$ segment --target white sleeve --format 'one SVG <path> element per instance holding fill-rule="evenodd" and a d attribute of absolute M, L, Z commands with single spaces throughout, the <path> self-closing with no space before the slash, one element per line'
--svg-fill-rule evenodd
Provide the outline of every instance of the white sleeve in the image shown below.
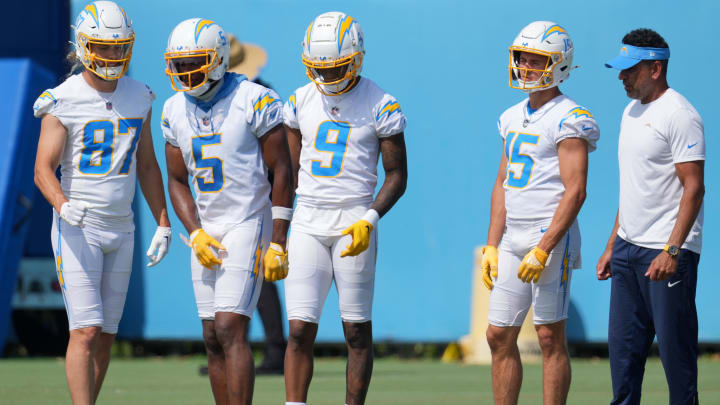
<path fill-rule="evenodd" d="M 55 115 L 58 108 L 58 100 L 54 95 L 52 90 L 49 89 L 42 92 L 35 102 L 33 106 L 33 110 L 35 118 L 40 118 L 45 115 L 49 113 Z"/>
<path fill-rule="evenodd" d="M 382 98 L 379 104 L 376 105 L 373 111 L 377 136 L 380 138 L 392 136 L 400 133 L 404 131 L 406 126 L 406 118 L 402 112 L 398 103 L 392 96 L 385 94 Z"/>
<path fill-rule="evenodd" d="M 283 104 L 278 94 L 273 90 L 257 85 L 253 92 L 252 105 L 252 109 L 247 109 L 248 113 L 252 114 L 247 121 L 250 126 L 253 133 L 258 139 L 270 130 L 283 122 L 283 117 L 282 110 Z"/>
<path fill-rule="evenodd" d="M 298 129 L 299 125 L 297 117 L 296 97 L 296 93 L 293 93 L 288 99 L 284 105 L 283 110 L 283 120 L 284 124 L 291 128 Z"/>
<path fill-rule="evenodd" d="M 147 96 L 150 101 L 150 103 L 154 102 L 156 98 L 156 96 L 155 94 L 149 86 L 150 85 L 145 84 L 145 86 L 147 90 Z"/>
<path fill-rule="evenodd" d="M 506 135 L 502 125 L 502 119 L 504 114 L 500 116 L 497 121 L 497 126 L 498 132 L 503 142 L 505 141 Z"/>
<path fill-rule="evenodd" d="M 670 144 L 674 163 L 678 163 L 701 160 L 705 160 L 705 151 L 704 128 L 703 123 L 698 114 L 690 110 L 684 108 L 677 111 L 671 116 L 668 127 L 669 131 L 667 135 L 669 144 Z"/>
<path fill-rule="evenodd" d="M 585 140 L 588 145 L 588 152 L 593 152 L 596 148 L 596 144 L 600 136 L 600 130 L 592 114 L 586 109 L 582 107 L 575 107 L 571 109 L 559 123 L 554 142 L 557 144 L 563 140 L 569 138 L 580 138 Z"/>
<path fill-rule="evenodd" d="M 175 147 L 179 147 L 176 137 L 172 130 L 171 124 L 168 117 L 168 111 L 169 109 L 168 102 L 166 102 L 163 108 L 161 119 L 161 127 L 163 136 L 168 143 Z"/>

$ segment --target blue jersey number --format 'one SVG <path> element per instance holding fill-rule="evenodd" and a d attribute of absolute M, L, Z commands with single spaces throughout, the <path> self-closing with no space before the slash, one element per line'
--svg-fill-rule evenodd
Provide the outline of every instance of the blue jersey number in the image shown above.
<path fill-rule="evenodd" d="M 127 174 L 129 173 L 133 155 L 137 145 L 138 140 L 139 140 L 143 122 L 143 120 L 138 118 L 134 118 L 130 119 L 118 119 L 119 135 L 123 135 L 130 134 L 130 128 L 134 128 L 133 136 L 130 147 L 124 160 L 119 170 L 119 174 Z"/>
<path fill-rule="evenodd" d="M 83 134 L 83 141 L 84 147 L 81 152 L 79 167 L 80 172 L 84 174 L 99 175 L 109 174 L 112 164 L 113 147 L 115 132 L 115 127 L 112 121 L 92 121 L 86 124 Z M 144 119 L 138 118 L 118 119 L 119 135 L 125 135 L 130 134 L 130 128 L 134 128 L 133 138 L 129 149 L 117 174 L 129 174 L 133 156 L 139 139 Z M 102 135 L 102 141 L 98 142 L 98 135 Z"/>
<path fill-rule="evenodd" d="M 91 121 L 84 126 L 83 139 L 84 148 L 82 150 L 79 165 L 79 169 L 83 174 L 100 175 L 107 174 L 111 168 L 113 147 L 114 135 L 114 124 L 110 121 Z M 102 136 L 102 141 L 98 142 L 96 138 L 96 134 Z"/>
<path fill-rule="evenodd" d="M 344 159 L 348 144 L 348 140 L 351 129 L 351 125 L 347 122 L 325 121 L 318 128 L 315 141 L 315 148 L 319 151 L 332 153 L 331 161 L 329 166 L 324 166 L 322 161 L 317 160 L 313 160 L 311 164 L 311 172 L 313 176 L 324 177 L 335 177 L 339 175 L 342 169 Z"/>
<path fill-rule="evenodd" d="M 203 146 L 222 144 L 221 134 L 210 134 L 208 135 L 203 135 L 192 138 L 192 152 L 196 169 L 211 169 L 212 179 L 210 180 L 205 177 L 197 177 L 197 183 L 199 191 L 207 193 L 220 191 L 223 187 L 224 182 L 223 161 L 217 157 L 203 157 Z"/>
<path fill-rule="evenodd" d="M 507 162 L 507 173 L 506 177 L 507 185 L 514 188 L 523 188 L 527 186 L 531 177 L 534 164 L 533 160 L 529 155 L 521 154 L 520 151 L 522 144 L 537 145 L 539 139 L 539 135 L 534 135 L 514 132 L 510 132 L 506 138 L 505 151 Z M 522 165 L 522 172 L 516 173 L 511 167 L 512 164 L 518 164 Z"/>

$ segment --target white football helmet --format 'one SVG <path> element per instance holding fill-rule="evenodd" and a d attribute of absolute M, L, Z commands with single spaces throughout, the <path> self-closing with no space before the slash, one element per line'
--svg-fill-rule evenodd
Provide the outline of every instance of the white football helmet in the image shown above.
<path fill-rule="evenodd" d="M 324 95 L 338 95 L 348 91 L 357 80 L 361 72 L 363 58 L 365 53 L 362 29 L 357 21 L 350 16 L 340 12 L 328 12 L 318 16 L 308 27 L 302 43 L 303 50 L 302 61 L 307 69 L 307 75 L 317 86 Z M 334 68 L 340 69 L 339 73 L 327 79 L 324 78 L 322 69 L 331 69 Z M 329 71 L 325 71 L 326 76 Z"/>
<path fill-rule="evenodd" d="M 220 80 L 228 69 L 230 49 L 230 42 L 221 26 L 210 20 L 198 18 L 192 18 L 179 23 L 170 34 L 164 56 L 167 65 L 166 74 L 170 77 L 172 89 L 179 92 L 187 92 L 191 95 L 198 96 L 206 92 L 214 81 Z"/>
<path fill-rule="evenodd" d="M 134 41 L 134 31 L 130 20 L 123 9 L 111 1 L 96 1 L 89 4 L 81 11 L 72 27 L 75 32 L 75 40 L 73 44 L 76 56 L 86 68 L 105 80 L 116 80 L 123 76 L 128 68 L 132 53 L 132 48 Z M 108 54 L 113 54 L 112 58 L 99 56 L 100 51 L 92 47 L 103 47 L 107 46 L 113 47 Z"/>
<path fill-rule="evenodd" d="M 556 23 L 548 21 L 536 21 L 523 28 L 509 48 L 509 85 L 513 88 L 521 89 L 527 92 L 531 92 L 558 86 L 563 80 L 567 79 L 570 73 L 574 50 L 573 44 L 566 30 Z M 521 52 L 533 53 L 547 58 L 544 68 L 532 68 L 519 66 L 519 58 Z M 538 77 L 533 80 L 528 80 L 528 72 L 538 72 Z"/>

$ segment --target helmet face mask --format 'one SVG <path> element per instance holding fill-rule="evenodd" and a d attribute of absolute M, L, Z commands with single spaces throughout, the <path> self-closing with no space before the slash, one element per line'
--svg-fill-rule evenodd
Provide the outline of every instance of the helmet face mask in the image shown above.
<path fill-rule="evenodd" d="M 75 34 L 75 54 L 85 68 L 104 80 L 117 80 L 125 74 L 129 67 L 134 41 L 134 32 L 130 21 L 123 9 L 111 1 L 96 1 L 86 6 L 78 16 L 73 27 Z"/>
<path fill-rule="evenodd" d="M 188 91 L 197 89 L 206 84 L 209 78 L 209 72 L 218 67 L 217 58 L 217 53 L 212 49 L 194 51 L 178 53 L 179 52 L 169 52 L 165 53 L 165 59 L 167 64 L 166 73 L 170 78 L 173 90 L 180 92 Z"/>
<path fill-rule="evenodd" d="M 511 86 L 524 90 L 529 89 L 542 89 L 550 87 L 553 82 L 553 59 L 557 60 L 557 54 L 551 54 L 523 48 L 510 47 L 510 64 Z"/>
<path fill-rule="evenodd" d="M 195 96 L 202 95 L 211 87 L 212 83 L 221 79 L 227 70 L 229 61 L 230 46 L 222 28 L 216 23 L 212 21 L 198 18 L 194 18 L 183 21 L 174 28 L 169 37 L 165 54 L 166 68 L 165 72 L 169 77 L 173 90 Z"/>
<path fill-rule="evenodd" d="M 306 68 L 306 73 L 309 79 L 315 83 L 319 91 L 325 95 L 332 96 L 342 94 L 350 90 L 357 81 L 361 72 L 364 53 L 364 42 L 361 27 L 352 17 L 339 12 L 330 12 L 319 15 L 308 28 L 302 44 L 303 48 L 302 61 Z"/>
<path fill-rule="evenodd" d="M 509 48 L 509 83 L 510 87 L 530 92 L 556 87 L 569 77 L 574 50 L 572 42 L 568 34 L 561 26 L 549 21 L 538 21 L 530 24 L 523 29 Z"/>

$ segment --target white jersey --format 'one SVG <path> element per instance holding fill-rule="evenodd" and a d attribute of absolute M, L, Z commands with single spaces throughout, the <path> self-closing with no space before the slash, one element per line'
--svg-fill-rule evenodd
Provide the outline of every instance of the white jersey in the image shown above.
<path fill-rule="evenodd" d="M 134 227 L 131 205 L 135 193 L 136 171 L 136 152 L 143 125 L 155 97 L 149 87 L 127 76 L 121 77 L 117 82 L 117 89 L 112 93 L 100 93 L 88 84 L 80 73 L 72 76 L 56 88 L 43 91 L 33 106 L 36 118 L 49 114 L 57 117 L 67 130 L 67 139 L 61 161 L 61 189 L 69 200 L 80 200 L 90 204 L 83 223 L 102 229 L 118 231 L 132 231 Z"/>
<path fill-rule="evenodd" d="M 204 103 L 182 93 L 177 93 L 167 100 L 164 106 L 162 120 L 163 135 L 168 143 L 181 149 L 184 161 L 194 184 L 195 200 L 201 223 L 222 224 L 240 224 L 270 205 L 270 187 L 267 168 L 263 159 L 259 139 L 274 127 L 282 124 L 282 101 L 274 91 L 247 80 L 245 76 L 226 72 L 222 87 L 210 102 Z"/>
<path fill-rule="evenodd" d="M 498 121 L 498 130 L 504 141 L 504 151 L 507 161 L 507 170 L 504 184 L 507 219 L 533 219 L 552 218 L 565 190 L 560 175 L 558 156 L 558 144 L 563 140 L 569 138 L 580 138 L 587 141 L 589 153 L 594 150 L 600 135 L 598 126 L 590 112 L 565 95 L 561 95 L 551 100 L 532 113 L 528 110 L 529 98 L 505 110 Z"/>
<path fill-rule="evenodd" d="M 683 188 L 676 173 L 674 164 L 686 162 L 705 160 L 705 146 L 703 122 L 696 110 L 680 93 L 668 88 L 661 97 L 645 105 L 637 100 L 631 101 L 625 109 L 622 117 L 618 148 L 620 183 L 619 222 L 618 235 L 630 243 L 653 249 L 662 249 L 666 244 L 677 219 Z M 701 250 L 701 235 L 703 220 L 702 207 L 682 247 L 699 254 Z"/>
<path fill-rule="evenodd" d="M 399 134 L 405 130 L 406 119 L 395 98 L 385 92 L 369 79 L 360 77 L 358 84 L 348 92 L 337 96 L 326 96 L 319 92 L 315 84 L 310 83 L 296 90 L 284 105 L 284 123 L 291 128 L 299 129 L 302 135 L 297 194 L 299 207 L 334 208 L 369 206 L 372 201 L 377 182 L 377 166 L 379 154 L 379 139 Z M 293 225 L 309 232 L 332 229 L 332 233 L 349 224 L 317 224 L 319 218 L 302 220 L 303 212 L 295 211 L 300 217 L 294 217 Z"/>

